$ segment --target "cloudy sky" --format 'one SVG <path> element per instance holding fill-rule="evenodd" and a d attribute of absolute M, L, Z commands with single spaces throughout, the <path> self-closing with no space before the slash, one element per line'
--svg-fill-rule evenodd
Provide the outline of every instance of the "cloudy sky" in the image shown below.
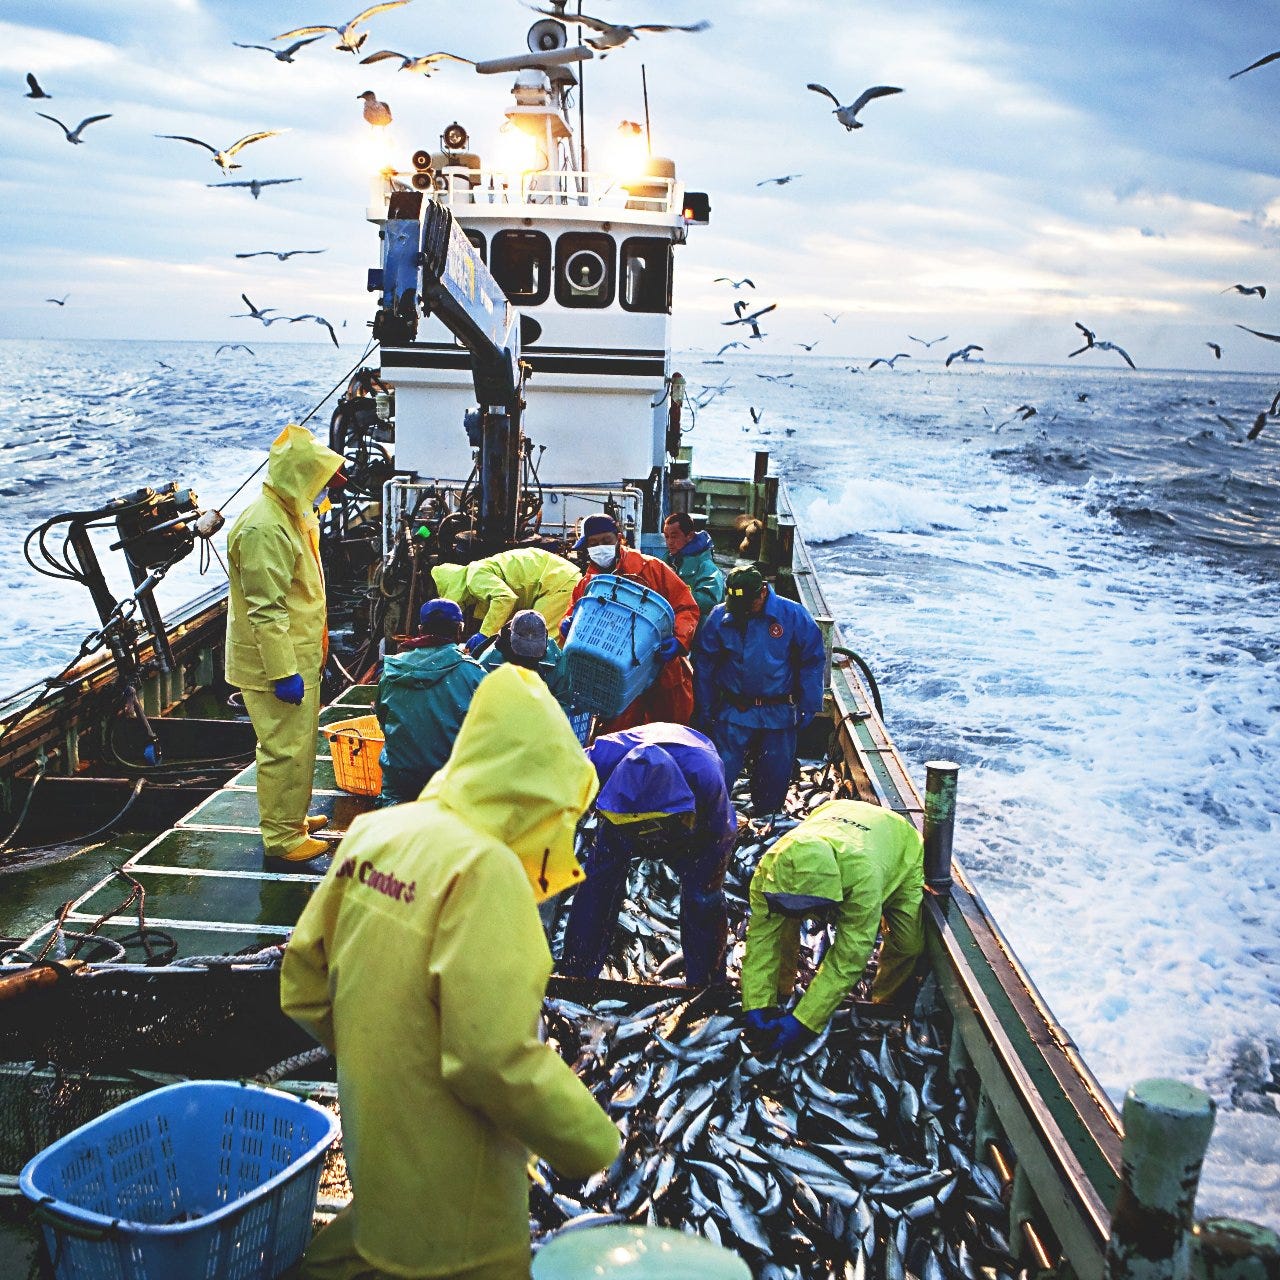
<path fill-rule="evenodd" d="M 684 183 L 712 194 L 713 218 L 678 255 L 676 345 L 719 345 L 728 301 L 717 274 L 752 275 L 764 300 L 779 302 L 768 342 L 777 351 L 819 337 L 818 354 L 868 356 L 902 349 L 906 333 L 981 343 L 994 361 L 1061 361 L 1076 343 L 1076 319 L 1129 350 L 1141 367 L 1280 370 L 1280 347 L 1239 331 L 1235 322 L 1280 334 L 1280 129 L 1280 62 L 1229 81 L 1228 75 L 1280 46 L 1273 7 L 1230 0 L 1145 0 L 1139 5 L 1090 0 L 786 0 L 586 0 L 586 12 L 633 22 L 714 22 L 703 35 L 650 34 L 586 68 L 588 142 L 601 157 L 622 118 L 641 118 L 640 67 L 647 66 L 655 150 L 675 157 Z M 346 320 L 355 346 L 372 311 L 363 280 L 377 260 L 376 232 L 362 219 L 369 174 L 381 164 L 355 95 L 371 87 L 396 113 L 389 143 L 402 165 L 455 117 L 467 126 L 482 156 L 492 151 L 511 81 L 448 66 L 429 79 L 357 62 L 321 40 L 288 65 L 231 41 L 265 44 L 290 27 L 349 20 L 360 0 L 11 0 L 0 9 L 0 208 L 4 208 L 2 337 L 298 340 L 313 335 L 231 319 L 243 291 L 257 304 Z M 516 0 L 418 1 L 371 19 L 368 46 L 416 54 L 444 48 L 479 60 L 522 51 L 531 13 Z M 258 128 L 288 131 L 244 150 L 241 177 L 300 177 L 253 200 L 245 190 L 207 188 L 221 177 L 207 152 L 153 134 L 190 134 L 223 146 Z M 822 81 L 847 102 L 872 83 L 902 86 L 903 94 L 869 104 L 855 133 L 842 129 L 806 81 Z M 74 125 L 90 114 L 111 113 L 72 147 L 38 109 Z M 324 247 L 321 256 L 237 261 L 236 251 Z M 1266 300 L 1219 291 L 1236 283 L 1277 285 Z M 53 97 L 44 103 L 23 98 L 28 70 Z M 760 178 L 800 172 L 789 186 L 756 188 Z M 43 299 L 71 294 L 61 309 Z M 834 328 L 820 313 L 844 313 Z M 1225 349 L 1217 365 L 1206 342 Z"/>

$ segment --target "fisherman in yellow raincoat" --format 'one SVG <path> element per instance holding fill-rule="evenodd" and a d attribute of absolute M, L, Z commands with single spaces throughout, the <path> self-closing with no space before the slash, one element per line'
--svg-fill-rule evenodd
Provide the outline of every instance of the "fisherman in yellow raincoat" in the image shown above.
<path fill-rule="evenodd" d="M 750 911 L 741 979 L 743 1008 L 747 1016 L 749 1042 L 763 1055 L 795 1053 L 825 1028 L 832 1014 L 860 979 L 874 948 L 882 917 L 887 932 L 872 990 L 873 1001 L 887 1002 L 908 978 L 922 949 L 923 841 L 913 824 L 891 810 L 859 801 L 833 800 L 817 807 L 803 822 L 781 837 L 761 859 L 750 883 Z M 792 993 L 802 918 L 835 919 L 835 937 L 794 1011 L 782 1014 L 779 1001 Z"/>
<path fill-rule="evenodd" d="M 310 835 L 326 823 L 324 816 L 308 817 L 313 784 L 320 699 L 320 677 L 328 647 L 325 587 L 320 558 L 318 522 L 312 504 L 341 468 L 343 457 L 318 442 L 307 429 L 290 424 L 272 443 L 262 495 L 244 510 L 228 532 L 227 553 L 230 586 L 225 661 L 226 679 L 240 689 L 257 739 L 257 791 L 264 855 L 298 863 L 328 852 L 328 845 Z"/>
<path fill-rule="evenodd" d="M 569 608 L 573 592 L 581 576 L 579 570 L 563 557 L 539 548 L 529 547 L 504 551 L 466 565 L 438 565 L 432 571 L 437 596 L 455 601 L 466 611 L 481 614 L 478 629 L 466 642 L 468 651 L 473 653 L 498 632 L 517 610 L 533 609 L 545 619 L 549 633 L 554 635 Z"/>
<path fill-rule="evenodd" d="M 481 681 L 448 761 L 415 801 L 356 818 L 334 864 L 304 910 L 286 950 L 281 977 L 283 1010 L 335 1053 L 352 1202 L 311 1244 L 301 1270 L 307 1280 L 381 1280 L 382 1276 L 528 1280 L 530 1253 L 527 1159 L 531 1149 L 568 1177 L 584 1177 L 611 1164 L 621 1145 L 616 1127 L 556 1052 L 539 1041 L 535 1029 L 552 964 L 536 904 L 583 877 L 572 850 L 576 825 L 596 793 L 596 775 L 553 697 L 536 673 L 506 663 Z"/>

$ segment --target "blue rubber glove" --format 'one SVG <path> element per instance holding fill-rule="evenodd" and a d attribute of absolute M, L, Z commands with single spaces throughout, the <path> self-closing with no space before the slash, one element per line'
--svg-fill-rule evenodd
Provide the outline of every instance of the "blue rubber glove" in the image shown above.
<path fill-rule="evenodd" d="M 300 674 L 295 674 L 274 681 L 274 694 L 277 699 L 293 705 L 300 705 L 303 701 L 305 694 L 305 686 L 304 681 Z"/>
<path fill-rule="evenodd" d="M 488 638 L 482 633 L 478 632 L 471 636 L 464 642 L 464 646 L 468 654 L 474 656 L 487 642 Z"/>
<path fill-rule="evenodd" d="M 662 662 L 668 662 L 682 655 L 684 651 L 679 641 L 674 635 L 662 641 L 657 648 L 657 653 Z"/>
<path fill-rule="evenodd" d="M 777 1007 L 750 1010 L 745 1013 L 746 1026 L 743 1039 L 753 1055 L 759 1058 L 768 1058 L 774 1053 L 774 1042 L 781 1026 L 781 1017 Z"/>
<path fill-rule="evenodd" d="M 572 615 L 567 615 L 562 620 L 559 626 L 559 633 L 562 639 L 566 639 L 571 628 L 572 620 Z"/>
<path fill-rule="evenodd" d="M 747 1026 L 751 1031 L 762 1033 L 768 1030 L 771 1025 L 780 1020 L 780 1016 L 777 1012 L 761 1008 L 763 1009 L 754 1009 L 746 1012 L 745 1019 Z"/>
<path fill-rule="evenodd" d="M 809 1029 L 790 1013 L 785 1013 L 777 1022 L 778 1033 L 774 1045 L 774 1052 L 781 1057 L 789 1057 L 799 1052 L 813 1040 L 817 1034 Z"/>

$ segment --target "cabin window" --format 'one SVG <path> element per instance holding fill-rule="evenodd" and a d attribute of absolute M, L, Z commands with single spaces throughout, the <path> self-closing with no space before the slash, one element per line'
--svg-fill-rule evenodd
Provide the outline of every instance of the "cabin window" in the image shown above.
<path fill-rule="evenodd" d="M 621 250 L 621 300 L 623 308 L 628 311 L 656 313 L 669 313 L 671 308 L 672 264 L 672 244 L 666 239 L 636 237 L 624 241 Z"/>
<path fill-rule="evenodd" d="M 611 236 L 600 233 L 567 233 L 559 237 L 556 248 L 556 302 L 567 308 L 604 308 L 610 306 L 614 299 L 615 245 Z"/>
<path fill-rule="evenodd" d="M 483 233 L 477 230 L 465 230 L 464 233 L 466 237 L 478 253 L 482 261 L 487 263 L 487 246 L 485 237 Z"/>
<path fill-rule="evenodd" d="M 551 242 L 543 232 L 531 230 L 501 230 L 492 238 L 490 269 L 511 302 L 516 305 L 537 305 L 546 301 L 550 291 L 551 263 Z"/>

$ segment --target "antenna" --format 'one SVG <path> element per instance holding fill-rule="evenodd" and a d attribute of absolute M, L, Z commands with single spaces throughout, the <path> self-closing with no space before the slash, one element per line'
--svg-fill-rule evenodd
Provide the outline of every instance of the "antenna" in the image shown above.
<path fill-rule="evenodd" d="M 647 152 L 652 156 L 652 144 L 650 122 L 649 102 L 647 88 L 647 77 L 645 64 L 641 63 L 641 71 L 645 126 Z"/>
<path fill-rule="evenodd" d="M 579 123 L 579 129 L 578 133 L 580 154 L 579 159 L 579 171 L 585 174 L 587 170 L 585 136 L 585 67 L 579 77 L 578 91 Z M 580 18 L 582 12 L 582 0 L 578 0 L 577 12 Z M 582 31 L 580 23 L 577 34 L 578 42 L 582 42 Z M 567 0 L 561 0 L 562 7 Z"/>

